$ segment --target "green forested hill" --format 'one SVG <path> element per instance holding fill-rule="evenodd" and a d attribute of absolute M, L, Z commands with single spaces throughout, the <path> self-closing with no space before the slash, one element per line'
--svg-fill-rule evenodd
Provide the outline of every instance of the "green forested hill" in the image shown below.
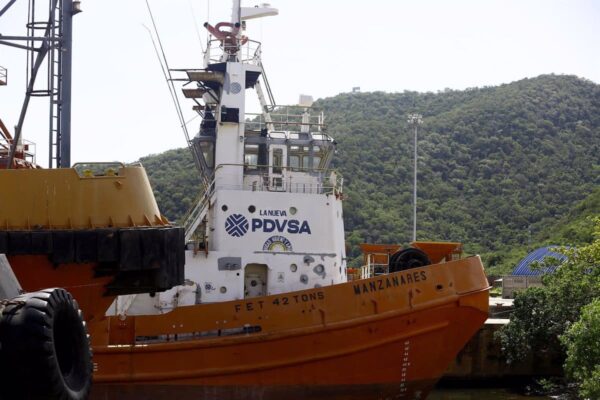
<path fill-rule="evenodd" d="M 411 236 L 412 160 L 412 132 L 406 124 L 406 114 L 413 112 L 423 113 L 424 121 L 419 133 L 419 183 L 418 238 L 422 240 L 453 240 L 465 242 L 468 251 L 491 254 L 510 248 L 526 245 L 534 238 L 549 236 L 548 230 L 600 184 L 600 85 L 572 76 L 545 75 L 495 87 L 478 88 L 461 91 L 448 90 L 436 93 L 351 93 L 320 100 L 314 105 L 324 109 L 330 134 L 339 142 L 335 166 L 345 177 L 345 221 L 348 240 L 356 256 L 356 245 L 362 241 L 407 243 Z M 141 159 L 147 168 L 163 212 L 171 219 L 178 219 L 196 196 L 193 169 L 187 150 L 181 149 Z M 490 263 L 501 262 L 498 257 L 490 257 Z"/>
<path fill-rule="evenodd" d="M 526 245 L 507 246 L 487 253 L 486 264 L 493 266 L 493 274 L 502 274 L 509 273 L 520 260 L 533 250 L 540 247 L 550 245 L 575 246 L 589 245 L 594 239 L 594 217 L 600 217 L 600 187 L 598 187 L 588 196 L 569 210 L 565 215 L 558 219 L 551 221 L 535 235 L 531 235 Z"/>
<path fill-rule="evenodd" d="M 181 219 L 191 207 L 194 201 L 199 197 L 200 181 L 198 173 L 194 165 L 192 156 L 190 150 L 186 148 L 181 148 L 167 151 L 157 155 L 150 155 L 141 159 L 140 160 L 146 169 L 159 206 L 162 213 L 171 221 L 177 221 Z"/>
<path fill-rule="evenodd" d="M 577 246 L 591 243 L 594 239 L 593 235 L 594 227 L 592 217 L 600 217 L 600 187 L 597 187 L 592 193 L 574 207 L 554 225 L 554 229 L 543 230 L 536 239 L 538 243 L 547 244 L 560 244 Z"/>

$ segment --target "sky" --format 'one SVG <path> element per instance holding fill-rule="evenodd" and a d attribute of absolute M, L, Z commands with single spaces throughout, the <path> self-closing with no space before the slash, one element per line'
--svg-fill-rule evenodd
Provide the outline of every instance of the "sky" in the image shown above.
<path fill-rule="evenodd" d="M 360 86 L 361 91 L 399 92 L 409 90 L 424 92 L 496 85 L 548 73 L 576 75 L 600 84 L 600 0 L 371 0 L 367 2 L 350 0 L 270 0 L 271 6 L 279 9 L 279 16 L 248 21 L 246 34 L 252 39 L 262 41 L 263 61 L 277 104 L 297 104 L 299 94 L 312 95 L 315 99 L 334 96 Z M 135 161 L 141 157 L 187 145 L 146 27 L 151 27 L 145 0 L 81 0 L 83 12 L 74 18 L 72 138 L 72 161 Z M 200 68 L 207 35 L 202 23 L 230 21 L 231 2 L 223 0 L 149 0 L 171 68 Z M 9 69 L 9 86 L 0 87 L 0 117 L 10 128 L 16 124 L 24 95 L 25 81 L 25 51 L 0 46 L 0 65 Z M 38 164 L 48 166 L 48 101 L 42 98 L 32 100 L 23 132 L 24 138 L 37 143 Z M 25 30 L 27 0 L 19 0 L 0 20 L 0 35 L 23 35 Z M 181 99 L 190 134 L 197 132 L 200 120 L 192 109 L 192 101 Z M 253 6 L 259 2 L 243 0 L 243 6 Z M 0 8 L 8 1 L 0 0 Z"/>

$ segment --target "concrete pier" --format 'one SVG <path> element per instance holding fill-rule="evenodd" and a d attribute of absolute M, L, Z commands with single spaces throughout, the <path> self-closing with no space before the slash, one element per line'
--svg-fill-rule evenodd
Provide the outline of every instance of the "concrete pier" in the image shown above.
<path fill-rule="evenodd" d="M 508 315 L 513 302 L 506 299 L 500 299 L 490 298 L 490 314 L 495 317 L 488 319 L 480 330 L 467 344 L 461 351 L 445 373 L 442 381 L 448 383 L 454 381 L 467 381 L 471 382 L 480 381 L 513 381 L 541 377 L 562 376 L 562 360 L 555 355 L 545 354 L 534 354 L 517 363 L 508 364 L 502 353 L 500 342 L 493 335 L 509 322 Z M 505 318 L 495 318 L 499 315 L 504 314 Z"/>

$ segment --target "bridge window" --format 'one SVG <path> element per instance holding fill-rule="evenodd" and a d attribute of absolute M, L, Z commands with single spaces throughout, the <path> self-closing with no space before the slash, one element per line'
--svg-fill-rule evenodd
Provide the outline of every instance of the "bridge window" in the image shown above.
<path fill-rule="evenodd" d="M 214 143 L 209 141 L 201 141 L 199 143 L 202 153 L 203 156 L 206 163 L 209 168 L 214 168 L 214 162 L 215 164 L 214 155 L 215 150 L 214 146 Z"/>
<path fill-rule="evenodd" d="M 313 158 L 313 168 L 317 169 L 320 168 L 321 158 L 320 156 L 315 155 Z"/>
<path fill-rule="evenodd" d="M 292 170 L 301 168 L 301 160 L 299 155 L 290 155 L 289 160 L 289 165 Z"/>
<path fill-rule="evenodd" d="M 282 149 L 274 149 L 273 152 L 273 173 L 281 174 L 282 172 L 282 168 L 283 164 L 282 161 L 283 157 L 283 153 Z"/>
<path fill-rule="evenodd" d="M 252 144 L 250 144 L 245 146 L 244 163 L 246 168 L 249 169 L 256 169 L 258 164 L 258 145 Z"/>

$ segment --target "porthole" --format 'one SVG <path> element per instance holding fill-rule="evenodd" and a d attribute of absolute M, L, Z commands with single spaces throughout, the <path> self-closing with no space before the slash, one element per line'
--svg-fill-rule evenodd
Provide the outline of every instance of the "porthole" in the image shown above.
<path fill-rule="evenodd" d="M 248 208 L 248 210 L 250 213 L 254 213 L 256 211 L 256 207 L 254 205 L 250 205 Z"/>
<path fill-rule="evenodd" d="M 307 284 L 308 282 L 308 276 L 306 274 L 302 274 L 300 278 L 300 282 L 304 284 Z"/>
<path fill-rule="evenodd" d="M 221 286 L 223 287 L 220 287 L 220 292 L 224 294 L 225 293 L 227 292 L 227 288 L 225 286 Z"/>
<path fill-rule="evenodd" d="M 291 215 L 295 215 L 297 212 L 297 208 L 295 207 L 290 207 L 289 212 Z"/>
<path fill-rule="evenodd" d="M 290 267 L 291 272 L 296 272 L 298 267 L 297 268 L 297 264 L 291 264 Z"/>
<path fill-rule="evenodd" d="M 227 205 L 223 205 L 221 208 L 223 212 L 224 210 L 224 212 L 228 210 L 228 206 Z"/>

